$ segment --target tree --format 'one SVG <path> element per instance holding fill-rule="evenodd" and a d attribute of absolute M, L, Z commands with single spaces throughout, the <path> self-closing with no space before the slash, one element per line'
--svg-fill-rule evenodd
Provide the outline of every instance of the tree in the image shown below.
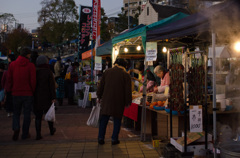
<path fill-rule="evenodd" d="M 4 30 L 1 30 L 1 32 L 6 32 L 11 28 L 13 27 L 13 24 L 16 20 L 13 15 L 14 14 L 6 13 L 2 13 L 4 14 L 0 14 L 0 26 L 4 26 Z"/>
<path fill-rule="evenodd" d="M 102 16 L 101 20 L 100 35 L 101 39 L 106 42 L 107 41 L 111 39 L 110 33 L 108 27 L 107 20 L 108 18 L 105 14 L 105 12 L 103 8 L 101 8 L 101 18 Z"/>
<path fill-rule="evenodd" d="M 38 16 L 38 21 L 42 27 L 40 31 L 39 37 L 43 42 L 47 41 L 52 43 L 59 44 L 68 39 L 69 40 L 76 37 L 78 33 L 78 26 L 77 19 L 78 21 L 77 7 L 74 0 L 44 0 L 41 2 L 42 8 L 38 13 L 39 17 Z"/>
<path fill-rule="evenodd" d="M 24 47 L 31 47 L 32 38 L 30 33 L 25 29 L 14 29 L 13 31 L 8 34 L 5 44 L 7 49 L 12 51 L 13 52 L 17 55 L 19 54 L 18 49 Z"/>

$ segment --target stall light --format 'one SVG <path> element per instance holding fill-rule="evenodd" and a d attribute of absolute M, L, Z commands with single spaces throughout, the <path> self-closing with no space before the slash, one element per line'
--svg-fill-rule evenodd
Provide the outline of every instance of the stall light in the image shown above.
<path fill-rule="evenodd" d="M 115 50 L 115 54 L 117 57 L 118 53 L 117 49 L 115 49 Z"/>
<path fill-rule="evenodd" d="M 162 52 L 165 53 L 167 52 L 167 48 L 165 47 L 163 47 Z"/>
<path fill-rule="evenodd" d="M 126 52 L 128 52 L 128 48 L 124 48 L 124 52 L 128 53 Z"/>
<path fill-rule="evenodd" d="M 234 49 L 238 52 L 240 52 L 240 42 L 239 41 L 234 44 Z"/>
<path fill-rule="evenodd" d="M 141 46 L 137 46 L 137 50 L 140 51 L 141 50 Z"/>

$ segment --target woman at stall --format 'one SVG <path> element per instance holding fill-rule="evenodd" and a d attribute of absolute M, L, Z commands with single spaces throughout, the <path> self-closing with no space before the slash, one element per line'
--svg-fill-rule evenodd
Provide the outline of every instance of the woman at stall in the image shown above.
<path fill-rule="evenodd" d="M 154 92 L 157 93 L 162 93 L 164 92 L 166 87 L 168 87 L 170 83 L 170 78 L 168 70 L 167 72 L 165 68 L 159 65 L 155 67 L 154 72 L 161 80 L 161 85 L 157 87 L 154 87 Z"/>

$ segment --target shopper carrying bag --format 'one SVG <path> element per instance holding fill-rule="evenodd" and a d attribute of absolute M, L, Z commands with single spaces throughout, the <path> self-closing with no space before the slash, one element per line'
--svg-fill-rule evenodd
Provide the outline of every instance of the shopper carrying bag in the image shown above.
<path fill-rule="evenodd" d="M 45 116 L 45 120 L 48 121 L 55 122 L 55 107 L 53 102 L 51 106 L 52 107 L 50 107 Z"/>
<path fill-rule="evenodd" d="M 93 127 L 98 128 L 99 127 L 99 123 L 100 111 L 100 103 L 97 103 L 96 106 L 93 106 L 91 113 L 87 121 L 87 125 Z"/>

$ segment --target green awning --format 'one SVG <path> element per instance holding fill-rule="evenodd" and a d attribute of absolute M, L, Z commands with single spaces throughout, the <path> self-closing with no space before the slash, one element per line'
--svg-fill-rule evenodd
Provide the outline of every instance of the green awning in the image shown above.
<path fill-rule="evenodd" d="M 110 41 L 106 42 L 102 45 L 98 47 L 97 46 L 96 56 L 111 55 L 112 53 L 112 40 L 108 40 Z"/>
<path fill-rule="evenodd" d="M 157 28 L 158 28 L 165 25 L 181 19 L 189 15 L 180 12 L 178 13 L 173 15 L 169 17 L 159 21 L 146 26 L 140 28 L 132 31 L 126 34 L 123 34 L 113 38 L 112 40 L 112 44 L 115 44 L 125 40 L 128 39 L 140 36 L 142 37 L 142 42 L 144 50 L 145 53 L 146 45 L 146 31 L 151 30 Z"/>

